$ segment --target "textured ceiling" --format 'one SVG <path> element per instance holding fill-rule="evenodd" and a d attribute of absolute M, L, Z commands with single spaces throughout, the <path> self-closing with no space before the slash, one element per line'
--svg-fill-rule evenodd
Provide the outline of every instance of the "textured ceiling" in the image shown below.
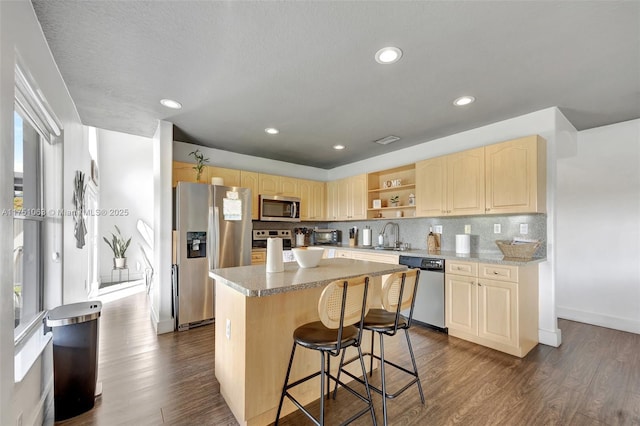
<path fill-rule="evenodd" d="M 84 124 L 144 136 L 153 135 L 159 118 L 176 124 L 176 139 L 214 148 L 324 168 L 338 166 L 556 105 L 579 130 L 640 118 L 640 2 L 594 1 L 476 2 L 322 1 L 307 2 L 183 1 L 34 1 L 34 8 L 54 56 Z M 405 54 L 396 65 L 378 65 L 372 57 L 379 48 L 389 45 L 399 46 Z M 474 95 L 478 101 L 465 108 L 454 107 L 451 102 L 462 94 Z M 173 98 L 185 105 L 181 111 L 167 110 L 158 103 L 161 98 Z M 388 135 L 398 135 L 402 140 L 384 147 L 371 142 Z M 280 129 L 280 135 L 268 136 L 263 129 L 272 126 Z M 331 149 L 336 142 L 348 146 L 342 153 Z"/>

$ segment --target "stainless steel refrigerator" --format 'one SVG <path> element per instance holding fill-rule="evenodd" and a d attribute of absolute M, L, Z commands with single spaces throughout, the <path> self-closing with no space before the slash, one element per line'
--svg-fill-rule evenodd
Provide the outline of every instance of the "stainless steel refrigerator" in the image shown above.
<path fill-rule="evenodd" d="M 176 190 L 176 253 L 177 271 L 174 271 L 174 313 L 176 329 L 183 330 L 213 322 L 215 316 L 214 309 L 215 288 L 213 279 L 209 277 L 209 269 L 249 265 L 251 261 L 252 228 L 251 215 L 251 190 L 247 188 L 234 187 L 182 182 L 178 182 Z"/>

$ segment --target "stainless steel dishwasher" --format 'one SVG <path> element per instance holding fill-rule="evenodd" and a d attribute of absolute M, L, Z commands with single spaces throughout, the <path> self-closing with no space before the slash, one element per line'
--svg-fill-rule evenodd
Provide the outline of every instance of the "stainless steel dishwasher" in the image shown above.
<path fill-rule="evenodd" d="M 399 264 L 407 266 L 411 268 L 420 268 L 420 275 L 414 308 L 413 319 L 419 323 L 446 333 L 449 331 L 445 326 L 445 300 L 444 259 L 431 258 L 407 256 L 400 256 L 399 260 Z M 409 311 L 403 311 L 403 314 L 408 315 Z"/>

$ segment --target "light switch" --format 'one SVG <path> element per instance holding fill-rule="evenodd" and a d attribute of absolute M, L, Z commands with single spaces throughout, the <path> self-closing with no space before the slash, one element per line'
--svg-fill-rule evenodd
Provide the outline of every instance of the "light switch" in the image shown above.
<path fill-rule="evenodd" d="M 520 234 L 524 234 L 522 235 L 528 234 L 528 225 L 527 223 L 524 223 L 520 224 Z"/>
<path fill-rule="evenodd" d="M 471 225 L 468 224 L 464 226 L 464 233 L 466 234 L 470 234 L 471 232 Z"/>

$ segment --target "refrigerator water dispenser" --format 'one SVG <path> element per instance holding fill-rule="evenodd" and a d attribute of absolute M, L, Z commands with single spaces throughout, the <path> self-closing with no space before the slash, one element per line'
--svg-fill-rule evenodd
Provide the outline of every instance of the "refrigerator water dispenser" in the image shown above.
<path fill-rule="evenodd" d="M 207 256 L 206 249 L 206 232 L 187 232 L 187 239 L 186 237 L 187 246 L 186 248 L 187 258 L 202 258 Z"/>

